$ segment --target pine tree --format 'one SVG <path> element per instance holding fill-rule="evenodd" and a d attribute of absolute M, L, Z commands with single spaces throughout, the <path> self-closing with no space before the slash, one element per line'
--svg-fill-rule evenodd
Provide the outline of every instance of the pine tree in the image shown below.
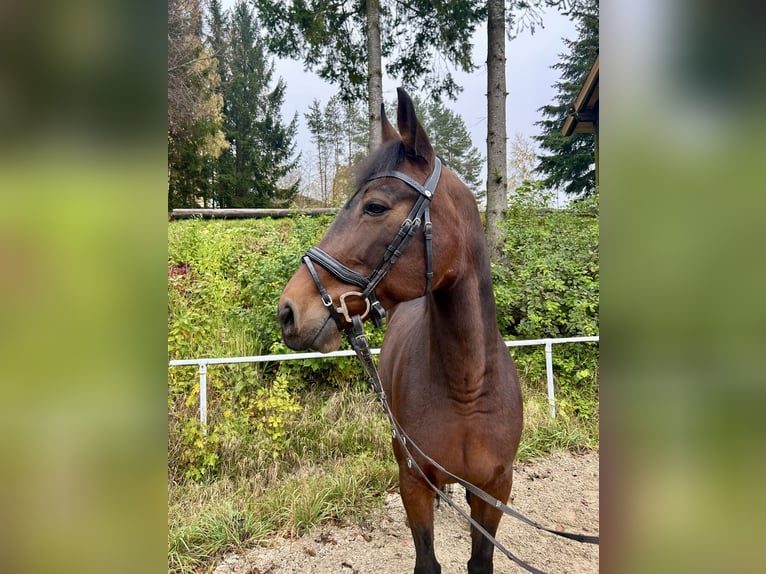
<path fill-rule="evenodd" d="M 328 135 L 325 122 L 326 114 L 322 109 L 321 102 L 314 98 L 308 112 L 304 114 L 311 137 L 316 149 L 316 163 L 318 174 L 318 183 L 319 199 L 325 207 L 329 204 L 330 194 L 330 181 L 329 166 L 330 160 Z"/>
<path fill-rule="evenodd" d="M 366 123 L 359 103 L 344 102 L 337 93 L 330 98 L 323 108 L 319 100 L 313 100 L 308 112 L 304 114 L 316 151 L 316 165 L 319 176 L 308 183 L 310 188 L 318 190 L 319 200 L 325 205 L 341 205 L 350 193 L 352 165 L 362 157 L 366 150 Z"/>
<path fill-rule="evenodd" d="M 505 0 L 488 0 L 487 44 L 487 170 L 486 195 L 486 234 L 491 258 L 495 260 L 501 252 L 503 241 L 503 231 L 499 224 L 504 219 L 504 211 L 507 205 L 506 124 L 506 100 L 507 94 L 505 68 L 506 70 L 505 41 L 506 32 L 505 23 Z"/>
<path fill-rule="evenodd" d="M 206 43 L 211 53 L 212 57 L 216 59 L 218 72 L 222 85 L 227 84 L 230 76 L 226 57 L 227 45 L 227 28 L 228 24 L 226 16 L 223 11 L 220 0 L 209 0 L 208 5 L 208 11 L 207 26 L 209 31 L 206 37 Z M 218 91 L 223 91 L 220 87 Z"/>
<path fill-rule="evenodd" d="M 268 31 L 269 48 L 279 56 L 302 59 L 307 67 L 329 82 L 338 85 L 343 101 L 365 101 L 368 105 L 368 147 L 370 152 L 380 143 L 380 105 L 382 101 L 382 62 L 386 61 L 386 72 L 406 86 L 415 86 L 452 97 L 460 91 L 450 72 L 440 65 L 434 66 L 434 62 L 441 59 L 464 71 L 472 71 L 475 67 L 471 59 L 471 35 L 485 14 L 484 3 L 477 0 L 459 0 L 450 2 L 381 0 L 354 2 L 330 0 L 317 0 L 310 2 L 285 2 L 281 0 L 255 0 L 261 20 Z"/>
<path fill-rule="evenodd" d="M 289 202 L 297 193 L 298 181 L 285 184 L 286 178 L 297 166 L 298 160 L 295 156 L 295 138 L 297 131 L 297 114 L 289 124 L 285 125 L 280 117 L 285 95 L 285 84 L 280 78 L 271 89 L 275 66 L 266 57 L 255 16 L 244 0 L 240 0 L 229 15 L 227 26 L 219 26 L 228 30 L 226 42 L 219 42 L 215 53 L 224 63 L 227 78 L 223 84 L 224 110 L 224 130 L 230 146 L 217 163 L 216 202 L 219 207 L 266 207 Z M 219 18 L 211 3 L 212 22 Z M 226 20 L 220 15 L 220 25 Z"/>
<path fill-rule="evenodd" d="M 542 151 L 536 171 L 544 176 L 544 186 L 553 189 L 562 188 L 567 194 L 586 197 L 596 192 L 593 134 L 574 134 L 565 138 L 560 131 L 568 112 L 579 92 L 585 78 L 598 55 L 599 43 L 599 0 L 582 0 L 571 13 L 576 22 L 577 40 L 564 40 L 568 52 L 560 55 L 560 61 L 552 67 L 560 72 L 560 80 L 553 85 L 558 90 L 554 103 L 539 108 L 545 118 L 535 124 L 541 127 L 541 134 L 535 137 Z"/>
<path fill-rule="evenodd" d="M 542 5 L 555 6 L 566 10 L 571 0 L 488 0 L 487 5 L 487 135 L 486 232 L 491 258 L 496 261 L 501 255 L 504 231 L 500 224 L 504 219 L 504 212 L 507 206 L 507 156 L 506 99 L 507 95 L 506 76 L 506 35 L 512 40 L 521 30 L 530 29 L 533 33 L 537 25 L 542 25 Z"/>
<path fill-rule="evenodd" d="M 202 14 L 199 0 L 171 0 L 168 5 L 168 208 L 195 206 L 210 196 L 209 165 L 227 145 L 222 130 L 222 99 L 219 92 L 220 82 L 215 59 L 210 56 L 202 41 Z"/>
<path fill-rule="evenodd" d="M 470 189 L 479 202 L 484 198 L 482 187 L 481 172 L 484 160 L 479 151 L 473 144 L 468 128 L 460 115 L 448 107 L 439 98 L 431 98 L 427 100 L 415 94 L 412 99 L 418 117 L 425 130 L 436 153 L 461 179 Z M 399 103 L 395 100 L 388 104 L 389 109 L 396 110 Z M 395 117 L 395 111 L 388 116 Z"/>
<path fill-rule="evenodd" d="M 344 138 L 346 134 L 343 102 L 337 94 L 329 99 L 324 111 L 324 121 L 327 133 L 332 166 L 332 185 L 330 191 L 331 203 L 337 204 L 345 197 L 344 188 L 348 182 L 347 178 L 339 177 L 342 173 L 343 167 L 349 164 L 345 152 Z"/>
<path fill-rule="evenodd" d="M 440 100 L 432 99 L 424 104 L 417 96 L 414 100 L 416 108 L 432 144 L 437 153 L 463 181 L 480 201 L 483 197 L 482 182 L 480 178 L 484 159 L 477 148 L 473 144 L 468 130 L 461 116 L 447 107 Z"/>
<path fill-rule="evenodd" d="M 363 109 L 356 102 L 346 102 L 341 99 L 342 103 L 344 122 L 344 140 L 346 149 L 347 166 L 349 167 L 357 163 L 366 155 L 367 149 L 367 134 L 368 124 L 366 116 Z"/>

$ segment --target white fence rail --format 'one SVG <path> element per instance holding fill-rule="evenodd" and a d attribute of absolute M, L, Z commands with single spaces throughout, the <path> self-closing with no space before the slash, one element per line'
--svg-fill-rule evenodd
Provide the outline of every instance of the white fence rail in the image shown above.
<path fill-rule="evenodd" d="M 206 358 L 175 360 L 169 360 L 169 367 L 186 366 L 198 366 L 198 370 L 200 382 L 200 405 L 199 412 L 200 420 L 205 426 L 207 422 L 207 365 L 287 361 L 291 360 L 324 359 L 339 357 L 356 356 L 353 350 L 345 350 L 327 353 L 296 353 L 224 358 Z M 545 345 L 547 391 L 551 417 L 555 419 L 556 413 L 555 406 L 554 383 L 552 356 L 552 348 L 553 344 L 592 342 L 599 342 L 599 336 L 586 336 L 582 337 L 562 338 L 551 338 L 528 340 L 505 341 L 506 347 L 513 347 Z M 378 355 L 381 349 L 375 348 L 371 352 Z"/>

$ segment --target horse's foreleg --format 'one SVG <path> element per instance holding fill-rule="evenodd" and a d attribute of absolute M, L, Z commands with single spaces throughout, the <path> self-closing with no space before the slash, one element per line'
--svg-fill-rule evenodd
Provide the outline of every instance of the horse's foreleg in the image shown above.
<path fill-rule="evenodd" d="M 407 472 L 400 471 L 400 492 L 406 512 L 416 551 L 416 559 L 414 574 L 441 574 L 441 568 L 436 558 L 434 548 L 434 528 L 433 521 L 434 517 L 433 492 L 429 487 L 416 479 Z"/>
<path fill-rule="evenodd" d="M 468 574 L 493 574 L 493 558 L 495 546 L 480 532 L 472 525 L 471 530 L 472 548 L 471 557 L 468 563 Z M 503 513 L 494 507 L 489 505 L 477 496 L 468 496 L 472 518 L 494 537 L 496 533 Z M 495 489 L 493 494 L 500 500 L 507 501 L 511 488 L 510 480 L 508 484 Z"/>

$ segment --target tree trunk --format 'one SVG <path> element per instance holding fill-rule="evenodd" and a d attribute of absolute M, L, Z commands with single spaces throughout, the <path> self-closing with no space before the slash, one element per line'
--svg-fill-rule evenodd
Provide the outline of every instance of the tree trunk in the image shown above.
<path fill-rule="evenodd" d="M 488 7 L 487 104 L 488 116 L 487 141 L 487 204 L 486 215 L 487 237 L 492 260 L 497 260 L 502 250 L 503 236 L 498 224 L 503 218 L 503 213 L 507 206 L 506 111 L 505 38 L 505 7 L 504 0 L 489 0 Z"/>
<path fill-rule="evenodd" d="M 368 151 L 371 152 L 376 149 L 381 142 L 382 137 L 381 126 L 381 117 L 380 113 L 382 101 L 382 72 L 380 26 L 380 0 L 367 0 L 367 38 L 368 60 L 368 105 L 369 127 Z"/>

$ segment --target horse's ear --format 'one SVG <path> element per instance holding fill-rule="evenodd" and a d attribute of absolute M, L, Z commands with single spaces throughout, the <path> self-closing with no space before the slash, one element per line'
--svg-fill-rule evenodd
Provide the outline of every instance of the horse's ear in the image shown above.
<path fill-rule="evenodd" d="M 386 143 L 388 141 L 399 138 L 399 135 L 391 124 L 386 115 L 385 110 L 385 105 L 381 102 L 381 115 L 382 137 L 382 143 Z"/>
<path fill-rule="evenodd" d="M 397 120 L 399 132 L 404 143 L 406 153 L 412 157 L 420 157 L 424 159 L 428 162 L 432 160 L 435 154 L 428 137 L 425 132 L 416 115 L 413 103 L 410 97 L 402 87 L 397 88 L 398 98 L 398 109 Z"/>

